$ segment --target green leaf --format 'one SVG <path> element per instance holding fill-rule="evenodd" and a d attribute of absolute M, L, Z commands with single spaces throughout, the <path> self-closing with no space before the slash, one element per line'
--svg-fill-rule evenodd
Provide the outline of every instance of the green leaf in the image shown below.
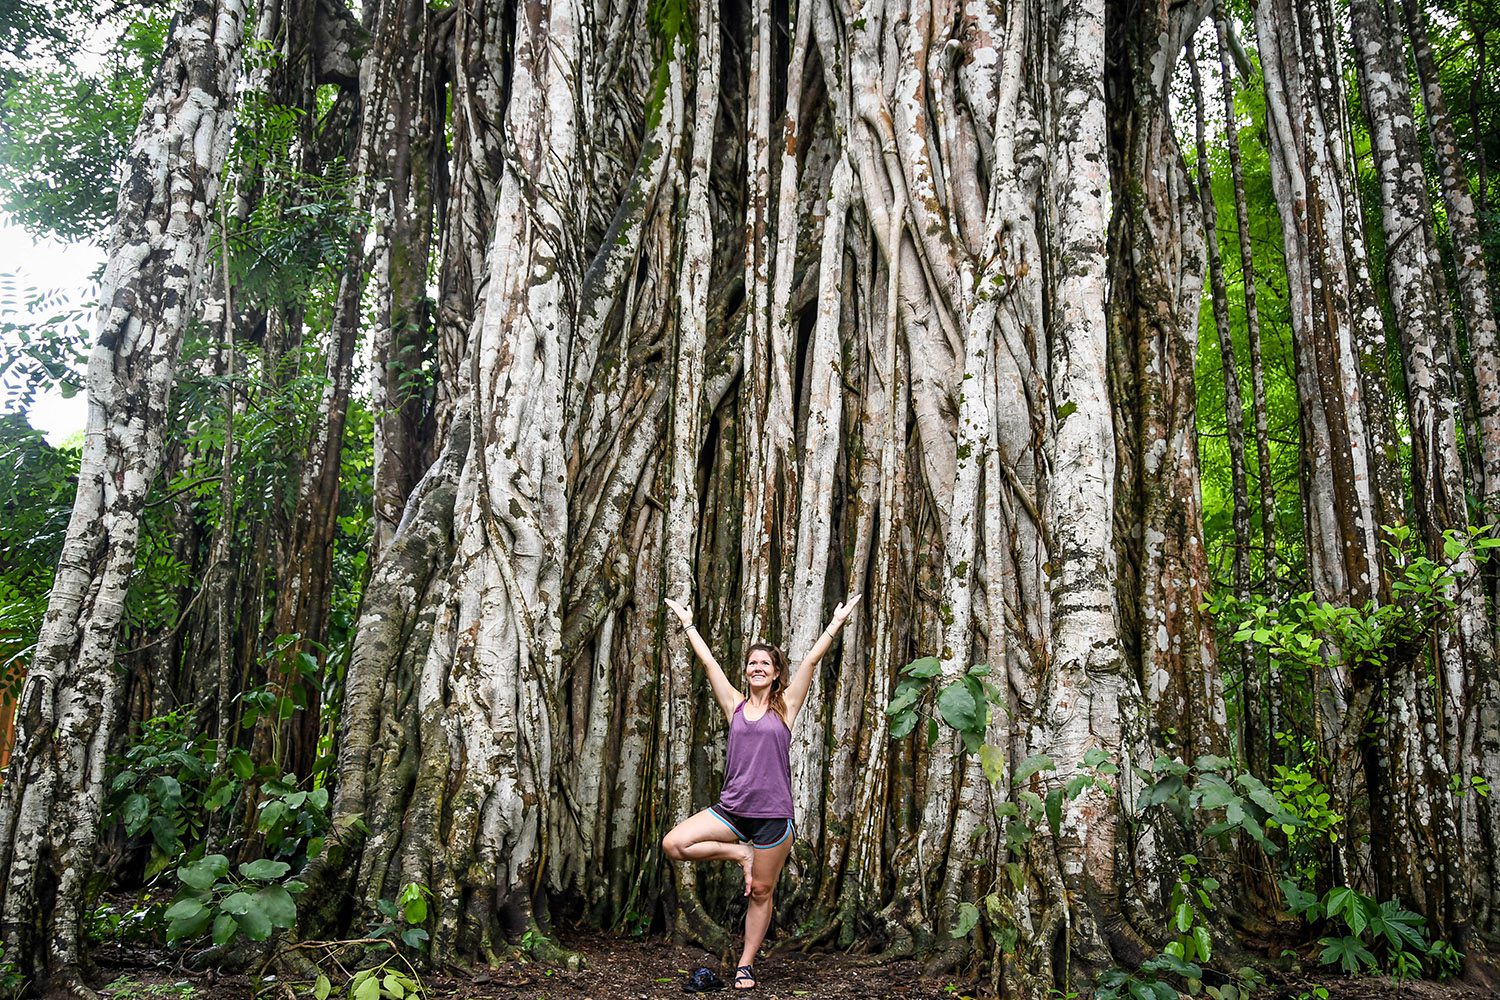
<path fill-rule="evenodd" d="M 937 657 L 927 656 L 913 661 L 901 669 L 901 673 L 920 679 L 928 679 L 937 676 L 941 673 L 941 663 Z"/>
<path fill-rule="evenodd" d="M 151 817 L 150 826 L 153 842 L 162 855 L 174 857 L 181 853 L 183 848 L 182 842 L 178 836 L 176 824 L 171 816 L 163 813 L 159 813 Z"/>
<path fill-rule="evenodd" d="M 138 834 L 149 822 L 150 814 L 150 804 L 147 796 L 141 793 L 134 793 L 127 797 L 122 813 L 122 818 L 125 825 L 126 833 L 131 836 Z"/>
<path fill-rule="evenodd" d="M 918 692 L 910 689 L 903 692 L 898 692 L 884 710 L 888 716 L 895 717 L 910 709 L 918 699 Z"/>
<path fill-rule="evenodd" d="M 1212 949 L 1212 942 L 1207 928 L 1201 924 L 1192 928 L 1192 934 L 1198 949 L 1198 957 L 1200 961 L 1207 962 L 1211 959 Z"/>
<path fill-rule="evenodd" d="M 164 916 L 170 921 L 183 921 L 193 919 L 206 912 L 207 908 L 198 900 L 190 897 L 179 900 L 166 910 Z"/>
<path fill-rule="evenodd" d="M 427 915 L 427 905 L 425 899 L 419 895 L 406 901 L 403 906 L 403 915 L 406 922 L 410 924 L 420 924 L 426 921 Z"/>
<path fill-rule="evenodd" d="M 238 924 L 232 915 L 221 913 L 214 919 L 212 938 L 214 944 L 220 946 L 228 943 L 236 935 Z"/>
<path fill-rule="evenodd" d="M 331 983 L 328 977 L 324 974 L 320 973 L 316 978 L 312 993 L 314 1000 L 326 1000 L 331 991 Z"/>
<path fill-rule="evenodd" d="M 254 775 L 254 764 L 250 756 L 246 751 L 237 748 L 229 753 L 229 762 L 234 775 L 242 781 L 250 780 Z"/>
<path fill-rule="evenodd" d="M 273 926 L 272 922 L 259 900 L 244 893 L 236 893 L 235 896 L 246 896 L 242 912 L 235 913 L 235 918 L 246 937 L 253 941 L 264 941 L 270 936 Z M 224 907 L 227 909 L 228 899 Z"/>
<path fill-rule="evenodd" d="M 1179 933 L 1187 933 L 1193 924 L 1193 911 L 1189 903 L 1183 902 L 1177 906 L 1174 916 L 1174 923 Z"/>
<path fill-rule="evenodd" d="M 260 832 L 265 833 L 280 829 L 285 823 L 287 812 L 285 804 L 279 800 L 271 800 L 263 804 L 257 827 Z"/>
<path fill-rule="evenodd" d="M 240 874 L 245 878 L 260 881 L 268 881 L 285 876 L 290 870 L 290 865 L 285 862 L 261 858 L 247 863 L 242 863 L 239 867 Z"/>
<path fill-rule="evenodd" d="M 1338 963 L 1347 974 L 1356 974 L 1363 968 L 1374 970 L 1377 964 L 1375 958 L 1354 936 L 1324 937 L 1319 940 L 1324 947 L 1320 955 L 1321 964 L 1327 965 Z"/>
<path fill-rule="evenodd" d="M 253 904 L 253 898 L 250 893 L 241 890 L 233 893 L 226 897 L 220 902 L 219 907 L 222 911 L 237 916 L 244 914 Z"/>
<path fill-rule="evenodd" d="M 228 872 L 229 864 L 227 857 L 220 854 L 207 855 L 198 861 L 187 863 L 177 869 L 178 877 L 183 884 L 194 889 L 209 890 L 217 880 Z"/>
<path fill-rule="evenodd" d="M 1005 759 L 1004 752 L 1000 747 L 988 744 L 984 744 L 978 751 L 979 759 L 984 775 L 991 785 L 997 785 L 1003 780 Z"/>
<path fill-rule="evenodd" d="M 372 975 L 359 984 L 353 991 L 353 1000 L 379 1000 L 380 994 L 380 981 Z"/>
<path fill-rule="evenodd" d="M 1165 803 L 1176 796 L 1183 789 L 1183 782 L 1181 777 L 1176 775 L 1169 775 L 1150 784 L 1142 801 L 1142 808 L 1148 808 Z"/>
<path fill-rule="evenodd" d="M 1045 802 L 1045 807 L 1048 823 L 1054 837 L 1059 836 L 1062 816 L 1062 789 L 1054 788 L 1048 793 Z"/>
<path fill-rule="evenodd" d="M 285 929 L 293 927 L 296 921 L 296 906 L 293 897 L 281 886 L 273 885 L 261 888 L 254 896 L 255 904 L 265 915 L 272 926 Z"/>
<path fill-rule="evenodd" d="M 169 942 L 175 942 L 197 936 L 207 927 L 212 916 L 212 911 L 195 900 L 181 900 L 168 911 L 167 937 Z"/>
<path fill-rule="evenodd" d="M 907 712 L 892 719 L 889 737 L 893 740 L 903 739 L 912 732 L 918 722 L 918 715 L 914 712 Z"/>
<path fill-rule="evenodd" d="M 180 808 L 182 800 L 182 791 L 181 786 L 177 779 L 169 775 L 159 775 L 150 784 L 150 789 L 163 809 L 174 811 Z"/>
<path fill-rule="evenodd" d="M 1018 765 L 1011 778 L 1012 784 L 1019 784 L 1033 775 L 1045 770 L 1056 770 L 1056 764 L 1050 756 L 1043 754 L 1039 754 L 1027 758 Z"/>
<path fill-rule="evenodd" d="M 983 724 L 979 715 L 979 709 L 970 691 L 961 683 L 953 683 L 943 689 L 939 694 L 937 704 L 939 712 L 948 724 L 961 731 L 965 732 L 978 730 Z"/>
<path fill-rule="evenodd" d="M 955 939 L 967 936 L 977 924 L 980 916 L 979 910 L 972 903 L 962 902 L 959 907 L 956 924 L 950 932 L 950 936 Z"/>
<path fill-rule="evenodd" d="M 938 723 L 935 718 L 928 718 L 927 737 L 928 745 L 932 746 L 938 741 L 940 734 Z"/>
<path fill-rule="evenodd" d="M 1324 909 L 1327 916 L 1331 918 L 1337 916 L 1352 904 L 1355 895 L 1354 890 L 1347 887 L 1337 887 L 1329 890 L 1324 899 Z"/>

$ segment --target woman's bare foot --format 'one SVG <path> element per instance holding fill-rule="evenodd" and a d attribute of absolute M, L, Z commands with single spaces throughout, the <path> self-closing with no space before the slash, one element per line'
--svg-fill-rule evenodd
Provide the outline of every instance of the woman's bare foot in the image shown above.
<path fill-rule="evenodd" d="M 754 848 L 749 845 L 740 845 L 743 851 L 743 855 L 740 862 L 744 872 L 745 881 L 744 888 L 744 895 L 749 896 L 751 891 L 754 856 Z"/>

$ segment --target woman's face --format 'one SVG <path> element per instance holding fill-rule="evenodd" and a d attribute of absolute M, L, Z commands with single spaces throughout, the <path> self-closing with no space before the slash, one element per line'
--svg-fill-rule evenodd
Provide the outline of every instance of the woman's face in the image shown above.
<path fill-rule="evenodd" d="M 764 650 L 757 649 L 751 652 L 746 665 L 746 675 L 748 682 L 752 689 L 759 689 L 770 686 L 778 674 L 770 653 Z"/>

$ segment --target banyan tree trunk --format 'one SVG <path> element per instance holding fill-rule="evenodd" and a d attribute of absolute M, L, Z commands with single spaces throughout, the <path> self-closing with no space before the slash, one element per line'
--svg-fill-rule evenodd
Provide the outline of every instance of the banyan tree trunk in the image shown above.
<path fill-rule="evenodd" d="M 84 956 L 81 907 L 99 833 L 105 759 L 118 714 L 117 642 L 141 510 L 162 458 L 168 396 L 182 339 L 199 299 L 220 174 L 226 155 L 244 34 L 245 5 L 238 0 L 189 3 L 173 22 L 165 55 L 128 154 L 102 287 L 96 339 L 88 367 L 89 408 L 77 497 L 40 638 L 17 711 L 17 740 L 0 797 L 0 889 L 5 951 L 37 989 L 76 982 Z"/>
<path fill-rule="evenodd" d="M 771 6 L 694 6 L 685 22 L 558 4 L 497 21 L 508 106 L 464 125 L 500 125 L 502 137 L 462 146 L 468 172 L 441 215 L 438 423 L 449 431 L 371 576 L 349 671 L 335 813 L 370 825 L 351 882 L 360 908 L 415 879 L 435 891 L 434 955 L 493 955 L 569 900 L 606 925 L 657 921 L 715 948 L 728 942 L 727 885 L 711 870 L 666 866 L 656 845 L 667 827 L 713 800 L 721 772 L 722 725 L 698 670 L 660 618 L 661 597 L 694 592 L 701 629 L 735 675 L 739 650 L 759 638 L 787 644 L 794 664 L 843 593 L 865 591 L 869 601 L 823 669 L 796 735 L 802 878 L 783 910 L 847 941 L 929 949 L 1013 859 L 1028 873 L 1005 905 L 1040 956 L 1071 950 L 1098 966 L 1139 945 L 1117 905 L 1117 858 L 1148 847 L 1120 842 L 1116 800 L 1094 791 L 1068 804 L 1058 848 L 1010 858 L 984 818 L 999 794 L 954 739 L 890 741 L 884 709 L 901 665 L 926 652 L 940 656 L 943 682 L 986 663 L 1006 711 L 991 712 L 988 736 L 1012 760 L 1047 751 L 1059 769 L 1032 782 L 1066 781 L 1092 748 L 1122 758 L 1126 720 L 1152 727 L 1142 682 L 1168 669 L 1195 715 L 1183 752 L 1223 746 L 1217 691 L 1196 666 L 1213 653 L 1195 616 L 1204 573 L 1196 516 L 1172 518 L 1165 499 L 1196 488 L 1191 389 L 1131 414 L 1120 465 L 1106 308 L 1112 182 L 1105 99 L 1105 4 L 1080 0 L 1056 9 L 1030 2 L 999 10 L 810 3 L 779 28 Z M 1203 260 L 1171 278 L 1161 384 L 1190 364 Z M 1170 606 L 1194 638 L 1143 657 L 1122 643 L 1117 622 Z M 1142 510 L 1155 511 L 1171 542 L 1135 556 L 1129 612 L 1120 607 L 1114 567 L 1145 537 Z M 1169 192 L 1173 236 L 1196 237 L 1197 205 L 1179 165 Z M 1045 993 L 1053 972 L 1047 959 L 1007 970 L 1015 989 Z M 1160 432 L 1175 443 L 1165 466 L 1143 466 L 1137 444 Z M 1176 155 L 1160 96 L 1157 125 L 1139 156 Z M 481 156 L 502 157 L 492 215 L 485 204 Z M 491 233 L 481 281 L 468 237 L 478 224 Z"/>

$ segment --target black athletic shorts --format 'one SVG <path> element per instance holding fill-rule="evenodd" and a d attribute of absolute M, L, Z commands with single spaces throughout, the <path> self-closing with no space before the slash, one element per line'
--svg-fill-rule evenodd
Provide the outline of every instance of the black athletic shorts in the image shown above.
<path fill-rule="evenodd" d="M 791 818 L 769 818 L 743 817 L 728 811 L 719 804 L 715 804 L 709 807 L 713 814 L 728 826 L 740 841 L 751 843 L 756 849 L 766 849 L 778 846 L 793 833 L 794 824 Z"/>

